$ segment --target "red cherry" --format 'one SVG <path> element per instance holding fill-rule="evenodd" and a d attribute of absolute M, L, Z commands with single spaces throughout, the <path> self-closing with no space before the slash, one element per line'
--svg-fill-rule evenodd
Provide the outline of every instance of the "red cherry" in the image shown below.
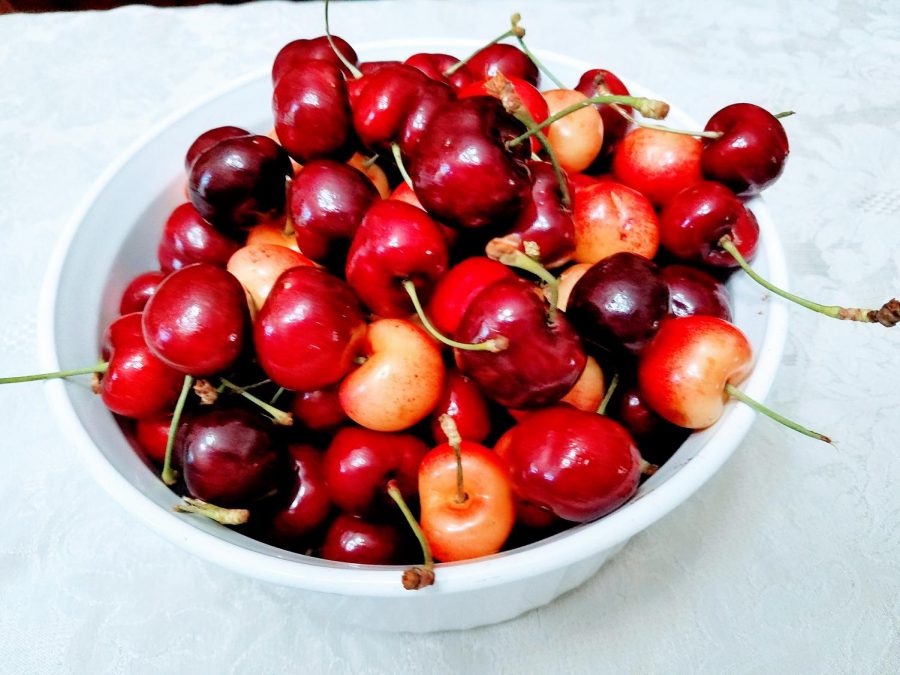
<path fill-rule="evenodd" d="M 418 53 L 407 58 L 404 64 L 416 68 L 432 79 L 450 85 L 460 98 L 462 89 L 467 88 L 473 80 L 473 76 L 465 66 L 460 68 L 448 77 L 444 76 L 445 71 L 458 62 L 457 58 L 446 54 L 438 53 Z"/>
<path fill-rule="evenodd" d="M 356 564 L 384 565 L 396 563 L 402 540 L 398 528 L 390 523 L 377 523 L 366 521 L 360 518 L 342 514 L 334 520 L 327 533 L 320 553 L 323 559 Z"/>
<path fill-rule="evenodd" d="M 327 431 L 335 428 L 347 420 L 347 416 L 340 404 L 337 385 L 309 392 L 298 392 L 292 401 L 291 411 L 295 418 L 307 428 L 316 431 Z"/>
<path fill-rule="evenodd" d="M 225 267 L 230 257 L 239 247 L 238 243 L 213 227 L 203 219 L 191 203 L 186 203 L 177 207 L 168 218 L 157 249 L 157 257 L 163 272 L 170 272 L 194 263 L 206 263 L 220 267 Z"/>
<path fill-rule="evenodd" d="M 637 385 L 633 383 L 621 385 L 613 399 L 608 412 L 611 417 L 622 424 L 631 434 L 638 446 L 643 459 L 655 465 L 661 465 L 666 462 L 688 436 L 689 431 L 665 420 L 652 410 L 643 397 Z"/>
<path fill-rule="evenodd" d="M 726 285 L 704 271 L 684 265 L 671 265 L 661 269 L 662 279 L 669 289 L 669 315 L 673 317 L 681 317 L 701 314 L 718 317 L 730 322 L 732 318 L 731 301 L 729 292 Z"/>
<path fill-rule="evenodd" d="M 507 78 L 517 78 L 525 81 L 533 86 L 537 86 L 539 75 L 538 69 L 529 57 L 519 49 L 511 45 L 497 43 L 490 45 L 479 51 L 468 60 L 466 66 L 473 75 L 481 79 L 488 79 L 502 72 Z"/>
<path fill-rule="evenodd" d="M 218 143 L 223 140 L 245 136 L 252 135 L 249 131 L 233 126 L 224 126 L 211 129 L 200 135 L 192 144 L 187 151 L 185 159 L 185 168 L 187 172 L 190 172 L 191 167 L 198 156 Z"/>
<path fill-rule="evenodd" d="M 536 87 L 523 79 L 507 76 L 506 78 L 512 86 L 515 93 L 519 98 L 535 122 L 539 124 L 546 120 L 549 115 L 549 109 L 546 100 Z M 459 99 L 467 98 L 475 96 L 491 96 L 488 85 L 488 80 L 483 80 L 468 85 L 459 91 L 457 95 Z M 541 152 L 542 146 L 534 136 L 531 140 L 532 152 Z"/>
<path fill-rule="evenodd" d="M 483 289 L 502 279 L 513 279 L 517 276 L 506 265 L 482 256 L 475 256 L 464 260 L 450 268 L 437 282 L 428 305 L 427 315 L 438 331 L 445 335 L 451 336 L 455 334 L 463 315 L 471 302 Z"/>
<path fill-rule="evenodd" d="M 237 279 L 225 270 L 205 263 L 196 263 L 171 273 L 161 284 L 144 309 L 142 323 L 147 345 L 158 358 L 171 367 L 183 373 L 198 376 L 212 375 L 230 367 L 241 353 L 249 323 L 249 316 L 244 291 Z"/>
<path fill-rule="evenodd" d="M 164 461 L 169 432 L 172 420 L 172 414 L 164 413 L 159 415 L 137 420 L 135 427 L 135 439 L 142 450 L 155 462 L 161 465 Z"/>
<path fill-rule="evenodd" d="M 605 180 L 577 191 L 573 219 L 574 223 L 575 243 L 574 259 L 579 262 L 595 263 L 618 252 L 627 251 L 652 259 L 657 253 L 660 238 L 658 218 L 651 202 L 638 191 L 611 180 Z"/>
<path fill-rule="evenodd" d="M 336 54 L 327 36 L 320 36 L 312 39 L 300 39 L 287 43 L 278 53 L 275 58 L 272 69 L 272 80 L 274 85 L 287 72 L 295 68 L 301 63 L 308 60 L 326 60 L 341 69 L 345 76 L 351 76 L 350 72 Z M 358 57 L 355 51 L 347 41 L 337 36 L 332 35 L 331 38 L 338 51 L 352 64 L 357 64 Z"/>
<path fill-rule="evenodd" d="M 149 271 L 136 276 L 128 285 L 123 292 L 120 303 L 119 313 L 123 315 L 135 312 L 141 312 L 158 287 L 161 282 L 166 276 L 165 272 L 155 271 Z"/>
<path fill-rule="evenodd" d="M 431 415 L 431 433 L 437 443 L 446 443 L 448 439 L 441 427 L 440 418 L 445 415 L 453 420 L 462 439 L 476 443 L 482 443 L 491 431 L 491 421 L 487 403 L 477 386 L 472 380 L 455 369 L 450 369 L 447 373 L 446 383 L 443 394 Z"/>
<path fill-rule="evenodd" d="M 603 143 L 597 160 L 605 163 L 614 153 L 629 128 L 629 121 L 609 104 L 594 104 L 601 117 L 603 129 Z M 598 95 L 597 84 L 598 77 L 611 95 L 630 95 L 629 90 L 617 76 L 605 69 L 593 69 L 585 72 L 581 77 L 575 89 L 589 98 Z M 632 107 L 622 105 L 621 107 L 626 113 L 632 114 Z"/>
<path fill-rule="evenodd" d="M 701 161 L 702 143 L 694 137 L 646 128 L 638 128 L 627 133 L 616 151 L 613 161 L 613 173 L 618 181 L 642 193 L 656 206 L 661 206 L 680 191 L 702 180 Z"/>
<path fill-rule="evenodd" d="M 324 523 L 331 510 L 331 504 L 322 467 L 323 453 L 308 445 L 290 444 L 288 448 L 294 484 L 286 492 L 286 505 L 277 511 L 270 522 L 271 534 L 278 540 L 288 540 L 297 538 L 309 533 Z"/>

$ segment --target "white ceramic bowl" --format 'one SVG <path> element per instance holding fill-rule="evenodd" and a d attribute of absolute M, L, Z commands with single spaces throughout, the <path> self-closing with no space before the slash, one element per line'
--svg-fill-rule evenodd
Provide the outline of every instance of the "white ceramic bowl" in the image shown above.
<path fill-rule="evenodd" d="M 131 448 L 112 416 L 86 386 L 56 380 L 47 384 L 52 408 L 96 479 L 124 507 L 170 541 L 207 560 L 255 578 L 297 588 L 299 607 L 342 621 L 377 629 L 420 632 L 464 628 L 502 621 L 549 602 L 588 579 L 633 536 L 678 506 L 715 473 L 741 442 L 753 422 L 754 413 L 743 405 L 730 402 L 722 419 L 710 429 L 694 434 L 628 504 L 597 522 L 576 527 L 538 543 L 471 562 L 439 565 L 435 586 L 413 593 L 400 586 L 400 567 L 354 567 L 292 553 L 258 542 L 201 517 L 172 513 L 177 498 Z M 230 123 L 264 133 L 271 127 L 270 86 L 268 72 L 236 81 L 233 86 L 166 120 L 142 138 L 102 176 L 65 229 L 47 277 L 41 311 L 40 334 L 43 365 L 48 371 L 94 363 L 103 328 L 115 315 L 123 286 L 137 273 L 156 267 L 155 252 L 159 234 L 170 211 L 183 200 L 183 155 L 195 136 L 209 128 Z M 735 303 L 735 321 L 753 343 L 757 364 L 743 387 L 756 400 L 763 400 L 774 378 L 786 335 L 786 311 L 781 303 L 768 303 L 763 292 L 740 273 L 729 284 Z M 479 44 L 468 40 L 417 39 L 359 44 L 358 51 L 365 60 L 396 59 L 421 50 L 466 53 Z M 781 245 L 762 202 L 751 203 L 762 232 L 755 267 L 779 286 L 786 287 L 786 270 Z M 539 56 L 565 81 L 574 82 L 591 64 L 543 51 Z M 695 122 L 674 107 L 668 120 L 675 126 L 700 128 Z M 632 93 L 654 95 L 629 82 Z"/>

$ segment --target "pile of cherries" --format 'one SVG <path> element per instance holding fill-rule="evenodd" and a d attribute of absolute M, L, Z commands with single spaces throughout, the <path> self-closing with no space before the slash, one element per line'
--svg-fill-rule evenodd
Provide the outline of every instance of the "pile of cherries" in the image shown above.
<path fill-rule="evenodd" d="M 121 315 L 106 329 L 100 365 L 54 375 L 96 372 L 96 389 L 142 453 L 184 499 L 177 509 L 204 515 L 287 549 L 351 563 L 412 563 L 424 555 L 425 561 L 405 573 L 403 585 L 414 589 L 433 582 L 433 561 L 476 559 L 602 517 L 630 499 L 643 476 L 668 459 L 691 431 L 713 425 L 731 395 L 759 407 L 734 388 L 751 370 L 751 344 L 733 323 L 725 276 L 754 256 L 760 228 L 744 202 L 779 178 L 788 154 L 788 140 L 779 118 L 748 102 L 731 105 L 714 114 L 702 131 L 671 130 L 646 121 L 666 116 L 666 104 L 635 96 L 607 69 L 588 70 L 574 87 L 539 91 L 539 69 L 515 16 L 512 29 L 464 61 L 446 54 L 418 53 L 401 62 L 359 63 L 354 48 L 336 35 L 297 40 L 281 49 L 272 68 L 274 130 L 265 136 L 235 126 L 212 129 L 199 136 L 185 154 L 188 201 L 175 209 L 161 231 L 157 269 L 134 278 L 121 297 Z M 845 309 L 843 318 L 896 323 L 894 300 L 876 313 Z M 500 43 L 510 36 L 524 48 Z"/>

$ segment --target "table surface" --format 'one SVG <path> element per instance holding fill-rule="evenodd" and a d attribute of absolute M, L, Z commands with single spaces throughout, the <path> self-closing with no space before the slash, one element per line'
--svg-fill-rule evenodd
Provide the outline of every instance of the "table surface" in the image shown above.
<path fill-rule="evenodd" d="M 900 331 L 839 323 L 796 309 L 782 369 L 768 401 L 772 406 L 835 437 L 835 447 L 822 446 L 760 419 L 732 460 L 688 502 L 636 538 L 592 580 L 558 601 L 508 623 L 467 632 L 411 637 L 322 625 L 304 613 L 292 590 L 252 581 L 194 558 L 134 521 L 86 474 L 48 408 L 41 383 L 0 388 L 3 467 L 0 472 L 0 660 L 6 672 L 371 672 L 899 672 L 900 660 L 900 497 L 896 459 Z M 350 41 L 403 35 L 491 37 L 502 30 L 512 9 L 522 11 L 532 45 L 588 59 L 652 88 L 701 120 L 729 102 L 744 100 L 799 113 L 786 121 L 793 147 L 785 175 L 766 195 L 789 255 L 793 290 L 831 302 L 877 306 L 900 289 L 900 9 L 893 0 L 865 3 L 761 0 L 757 2 L 629 3 L 545 2 L 336 3 L 331 20 Z M 131 141 L 170 112 L 246 73 L 264 69 L 285 41 L 322 33 L 321 4 L 264 3 L 167 10 L 133 7 L 104 13 L 0 16 L 0 281 L 0 373 L 32 372 L 37 368 L 35 306 L 57 232 L 97 176 Z"/>

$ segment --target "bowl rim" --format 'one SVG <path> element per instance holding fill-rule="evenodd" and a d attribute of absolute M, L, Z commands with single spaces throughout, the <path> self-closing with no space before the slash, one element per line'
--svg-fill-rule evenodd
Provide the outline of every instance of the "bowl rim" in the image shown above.
<path fill-rule="evenodd" d="M 203 559 L 241 573 L 284 585 L 334 594 L 414 598 L 439 593 L 459 593 L 526 578 L 569 566 L 620 544 L 672 511 L 714 475 L 741 443 L 755 420 L 756 412 L 741 404 L 729 413 L 727 429 L 720 427 L 708 438 L 703 448 L 671 477 L 603 518 L 567 531 L 548 540 L 477 560 L 440 564 L 437 584 L 413 595 L 400 586 L 398 571 L 407 566 L 358 566 L 298 556 L 273 546 L 262 545 L 263 552 L 251 550 L 192 525 L 189 520 L 161 508 L 116 470 L 92 440 L 69 399 L 64 379 L 44 382 L 47 395 L 66 436 L 73 440 L 81 457 L 97 481 L 120 504 L 163 537 Z M 56 347 L 56 298 L 66 257 L 80 225 L 110 182 L 141 149 L 188 114 L 235 90 L 269 75 L 268 69 L 247 74 L 172 112 L 139 136 L 98 176 L 67 222 L 52 253 L 41 291 L 38 322 L 38 347 L 40 364 L 49 371 L 60 369 Z M 773 384 L 787 338 L 788 312 L 784 303 L 768 303 L 764 339 L 756 354 L 752 373 L 741 385 L 746 393 L 761 402 Z M 768 279 L 786 289 L 788 280 L 785 253 L 763 199 L 752 200 L 768 265 Z M 484 43 L 470 39 L 420 37 L 360 42 L 356 47 L 360 51 L 400 47 L 478 47 Z M 585 70 L 596 67 L 585 61 L 549 50 L 535 49 L 540 58 Z M 644 87 L 634 85 L 648 96 L 656 96 Z M 681 109 L 672 110 L 689 120 Z"/>

